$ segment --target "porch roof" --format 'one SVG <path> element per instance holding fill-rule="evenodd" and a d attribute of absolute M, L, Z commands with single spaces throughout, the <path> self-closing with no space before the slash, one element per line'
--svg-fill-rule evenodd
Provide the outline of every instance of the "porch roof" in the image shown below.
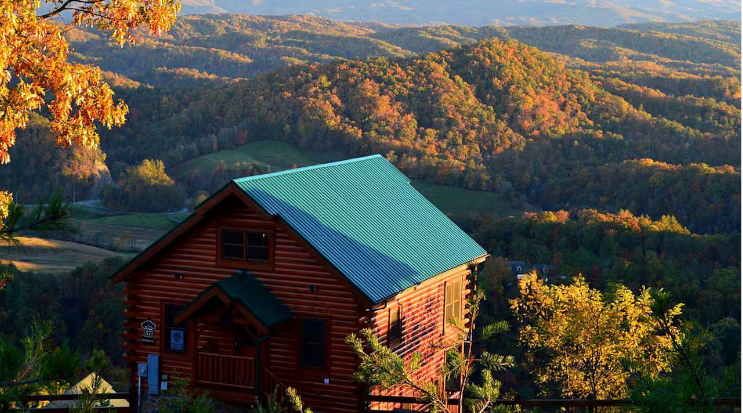
<path fill-rule="evenodd" d="M 236 301 L 242 306 L 265 327 L 269 328 L 284 321 L 292 318 L 292 313 L 282 302 L 267 289 L 249 272 L 245 270 L 240 270 L 232 276 L 213 283 L 191 302 L 184 307 L 176 317 L 176 322 L 187 317 L 206 304 L 208 300 L 215 296 L 215 292 L 219 291 L 230 300 Z"/>

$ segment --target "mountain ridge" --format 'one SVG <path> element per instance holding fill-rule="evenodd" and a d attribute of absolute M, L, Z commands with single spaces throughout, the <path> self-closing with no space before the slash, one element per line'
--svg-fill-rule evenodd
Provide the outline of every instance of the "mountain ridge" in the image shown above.
<path fill-rule="evenodd" d="M 145 159 L 162 159 L 171 172 L 189 160 L 263 140 L 278 140 L 317 151 L 338 150 L 349 157 L 381 152 L 413 178 L 499 194 L 546 208 L 599 207 L 611 211 L 629 207 L 635 214 L 672 215 L 697 232 L 739 231 L 740 155 L 740 43 L 734 39 L 741 26 L 734 22 L 648 26 L 650 31 L 621 28 L 607 29 L 574 25 L 526 28 L 443 26 L 401 28 L 377 24 L 358 25 L 305 16 L 276 17 L 215 15 L 183 17 L 170 33 L 160 38 L 144 38 L 138 47 L 113 48 L 91 31 L 69 32 L 77 60 L 101 65 L 131 109 L 126 126 L 102 133 L 104 154 L 90 154 L 90 159 L 104 157 L 112 176 Z M 3 183 L 33 197 L 49 192 L 48 182 L 20 180 L 22 166 L 47 161 L 35 153 L 16 153 Z M 258 172 L 250 163 L 216 163 L 213 171 L 200 172 L 220 179 Z M 192 175 L 178 177 L 190 197 L 221 183 Z M 695 192 L 661 197 L 660 183 L 681 188 L 694 187 Z M 626 188 L 624 197 L 612 192 L 625 177 L 637 183 L 639 190 Z M 91 188 L 85 174 L 78 175 L 78 188 Z M 606 184 L 596 187 L 589 178 L 601 173 Z"/>
<path fill-rule="evenodd" d="M 672 181 L 708 178 L 716 182 L 707 192 L 723 188 L 737 194 L 734 182 L 739 181 L 740 108 L 726 103 L 686 96 L 681 88 L 667 85 L 663 93 L 628 82 L 607 71 L 570 69 L 550 54 L 512 40 L 490 39 L 420 56 L 336 61 L 331 63 L 293 66 L 228 85 L 204 89 L 174 114 L 149 120 L 146 113 L 132 112 L 132 129 L 106 132 L 105 151 L 111 159 L 135 163 L 145 154 L 133 155 L 139 147 L 147 147 L 147 156 L 158 157 L 172 167 L 201 155 L 253 141 L 278 140 L 319 151 L 336 149 L 352 157 L 381 152 L 413 178 L 473 189 L 522 195 L 555 209 L 582 202 L 579 198 L 554 188 L 556 181 L 566 188 L 589 185 L 591 173 L 606 164 L 607 182 L 631 173 L 649 180 L 653 173 L 633 171 L 645 168 L 642 158 L 661 163 Z M 684 224 L 700 232 L 715 231 L 704 208 L 686 208 L 701 201 L 688 200 L 674 204 L 670 211 Z M 610 210 L 622 209 L 628 202 L 607 189 L 594 188 L 598 202 Z M 726 212 L 717 227 L 729 230 L 741 227 L 733 212 L 737 200 L 723 201 Z M 648 203 L 633 204 L 636 213 L 668 213 Z M 659 202 L 651 185 L 641 189 L 642 197 Z M 145 130 L 160 137 L 157 142 L 146 141 Z M 680 108 L 685 117 L 665 107 Z M 692 164 L 704 165 L 698 168 L 681 168 Z"/>
<path fill-rule="evenodd" d="M 740 22 L 704 22 L 696 24 L 665 24 L 643 25 L 643 31 L 630 28 L 600 28 L 576 25 L 540 27 L 486 27 L 443 26 L 403 27 L 375 24 L 350 24 L 312 16 L 290 16 L 212 15 L 208 16 L 185 16 L 179 19 L 170 32 L 160 37 L 142 35 L 137 47 L 117 47 L 91 29 L 70 31 L 68 38 L 75 51 L 74 58 L 82 62 L 93 61 L 103 69 L 129 78 L 134 81 L 163 86 L 182 83 L 189 76 L 208 84 L 252 77 L 271 70 L 298 64 L 327 63 L 337 59 L 376 57 L 410 57 L 488 38 L 515 39 L 545 51 L 568 56 L 572 67 L 609 61 L 649 61 L 673 71 L 726 76 L 736 75 L 740 70 Z M 162 76 L 162 68 L 181 71 L 176 77 Z M 705 36 L 694 36 L 698 32 Z"/>

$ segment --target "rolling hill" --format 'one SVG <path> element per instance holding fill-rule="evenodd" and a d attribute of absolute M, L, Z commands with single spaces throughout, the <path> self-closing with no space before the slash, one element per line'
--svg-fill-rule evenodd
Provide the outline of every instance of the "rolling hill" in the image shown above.
<path fill-rule="evenodd" d="M 739 229 L 739 198 L 719 198 L 724 193 L 739 194 L 740 109 L 731 103 L 740 97 L 738 84 L 708 90 L 709 97 L 688 96 L 686 86 L 667 83 L 656 89 L 641 85 L 655 72 L 656 79 L 668 79 L 648 66 L 643 70 L 621 70 L 615 65 L 596 65 L 592 71 L 569 68 L 557 58 L 521 43 L 493 39 L 418 57 L 340 61 L 323 65 L 296 66 L 235 84 L 204 89 L 181 108 L 154 107 L 144 112 L 133 111 L 130 126 L 109 133 L 105 149 L 110 158 L 131 163 L 145 157 L 161 158 L 174 167 L 190 159 L 257 140 L 282 140 L 319 151 L 338 150 L 349 156 L 383 153 L 410 176 L 438 183 L 525 197 L 541 207 L 600 206 L 611 211 L 626 208 L 656 216 L 670 213 L 695 231 L 712 232 Z M 700 181 L 699 192 L 677 194 L 678 199 L 661 199 L 659 190 L 652 183 L 629 199 L 613 191 L 615 183 L 645 164 L 644 158 L 661 163 L 675 185 L 692 180 Z M 590 201 L 576 196 L 582 191 L 557 191 L 553 189 L 589 186 L 597 168 L 608 165 L 607 185 L 596 186 Z M 727 80 L 687 74 L 687 79 L 703 82 Z M 714 198 L 716 214 L 707 215 L 704 208 Z M 146 114 L 170 112 L 174 113 L 154 119 Z M 638 173 L 646 179 L 653 180 L 653 173 Z M 138 93 L 133 92 L 131 101 L 137 102 Z"/>
<path fill-rule="evenodd" d="M 404 27 L 378 24 L 346 23 L 310 16 L 290 16 L 212 15 L 208 16 L 184 16 L 178 19 L 172 30 L 161 37 L 143 36 L 136 47 L 129 46 L 122 48 L 112 45 L 93 29 L 72 31 L 67 35 L 75 52 L 73 58 L 84 63 L 94 63 L 109 72 L 114 84 L 128 85 L 125 80 L 167 88 L 222 84 L 259 75 L 274 70 L 298 64 L 327 63 L 340 59 L 367 58 L 372 57 L 403 58 L 436 51 L 495 37 L 502 40 L 513 39 L 546 51 L 561 54 L 570 66 L 581 67 L 594 63 L 621 62 L 651 62 L 674 74 L 678 72 L 699 75 L 735 76 L 740 71 L 740 22 L 703 22 L 691 24 L 650 24 L 617 28 L 604 28 L 580 26 L 536 27 L 480 27 L 450 26 Z"/>
<path fill-rule="evenodd" d="M 613 212 L 625 208 L 657 218 L 670 213 L 695 232 L 726 232 L 740 229 L 740 24 L 735 22 L 665 23 L 606 28 L 580 26 L 534 27 L 472 27 L 456 26 L 402 27 L 373 23 L 341 23 L 318 17 L 216 15 L 182 17 L 170 33 L 158 39 L 145 37 L 137 48 L 113 49 L 92 32 L 79 30 L 69 34 L 78 60 L 99 63 L 117 83 L 116 91 L 131 107 L 126 126 L 103 133 L 106 164 L 114 177 L 127 166 L 146 158 L 163 159 L 171 172 L 192 159 L 217 158 L 253 141 L 276 140 L 312 150 L 340 152 L 345 157 L 381 152 L 412 177 L 434 183 L 492 192 L 546 209 L 597 207 Z M 30 146 L 19 146 L 0 183 L 31 199 L 52 192 L 51 179 L 23 179 L 23 164 L 58 165 L 60 155 L 22 151 Z M 226 161 L 220 169 L 207 174 L 214 182 L 188 178 L 179 182 L 190 197 L 231 177 L 262 171 L 251 163 Z M 79 166 L 64 169 L 63 189 L 91 192 L 102 173 L 77 173 Z M 88 154 L 79 165 L 92 171 L 104 154 Z M 613 191 L 631 178 L 638 188 Z M 28 130 L 43 140 L 43 127 Z M 693 189 L 669 193 L 666 188 Z"/>

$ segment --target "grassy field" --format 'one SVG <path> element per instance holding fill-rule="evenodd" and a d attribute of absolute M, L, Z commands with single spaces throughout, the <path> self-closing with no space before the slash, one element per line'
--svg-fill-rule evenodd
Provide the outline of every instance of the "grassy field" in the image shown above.
<path fill-rule="evenodd" d="M 341 153 L 332 151 L 324 152 L 318 152 L 304 149 L 282 141 L 254 141 L 234 149 L 221 151 L 199 157 L 186 162 L 174 168 L 177 175 L 188 175 L 198 168 L 211 169 L 215 165 L 223 161 L 228 165 L 243 162 L 256 163 L 262 165 L 269 165 L 272 170 L 282 170 L 295 166 L 300 167 L 340 160 L 345 158 Z"/>
<path fill-rule="evenodd" d="M 30 271 L 54 274 L 65 274 L 89 261 L 97 262 L 107 257 L 118 255 L 131 258 L 132 254 L 122 254 L 95 247 L 72 242 L 23 236 L 18 238 L 19 246 L 7 243 L 0 243 L 0 259 L 15 264 L 20 271 Z"/>
<path fill-rule="evenodd" d="M 199 168 L 209 170 L 222 161 L 229 165 L 239 162 L 253 162 L 263 165 L 269 165 L 274 172 L 295 166 L 299 167 L 345 159 L 348 157 L 336 152 L 320 152 L 302 148 L 286 142 L 278 141 L 255 141 L 232 150 L 225 150 L 199 157 L 189 161 L 174 168 L 176 175 L 186 175 Z M 460 214 L 469 212 L 488 213 L 499 216 L 519 215 L 526 211 L 534 211 L 538 209 L 530 205 L 518 205 L 502 195 L 490 192 L 475 191 L 452 186 L 439 185 L 419 180 L 413 180 L 412 185 L 440 209 L 446 213 Z"/>
<path fill-rule="evenodd" d="M 464 188 L 435 184 L 419 180 L 412 180 L 412 185 L 438 208 L 447 213 L 460 214 L 471 212 L 484 213 L 489 213 L 496 217 L 520 215 L 527 211 L 538 211 L 539 209 L 531 205 L 515 202 L 498 193 L 469 190 Z"/>
<path fill-rule="evenodd" d="M 102 224 L 125 227 L 125 228 L 138 227 L 166 231 L 179 222 L 189 214 L 185 213 L 177 213 L 173 214 L 167 213 L 126 213 L 120 214 L 78 219 L 89 224 Z"/>
<path fill-rule="evenodd" d="M 128 258 L 132 257 L 139 251 L 143 250 L 188 215 L 187 213 L 164 214 L 152 213 L 138 213 L 109 215 L 100 213 L 95 208 L 77 205 L 72 208 L 74 226 L 78 232 L 54 234 L 48 236 L 61 239 L 40 238 L 35 236 L 23 236 L 18 238 L 19 244 L 0 243 L 0 260 L 13 263 L 19 270 L 53 274 L 65 274 L 89 261 L 95 262 L 107 257 L 118 255 Z"/>
<path fill-rule="evenodd" d="M 73 212 L 73 223 L 77 230 L 77 234 L 60 234 L 69 240 L 110 250 L 129 252 L 140 251 L 144 249 L 184 219 L 190 213 L 135 213 L 105 214 L 82 211 L 76 208 Z"/>

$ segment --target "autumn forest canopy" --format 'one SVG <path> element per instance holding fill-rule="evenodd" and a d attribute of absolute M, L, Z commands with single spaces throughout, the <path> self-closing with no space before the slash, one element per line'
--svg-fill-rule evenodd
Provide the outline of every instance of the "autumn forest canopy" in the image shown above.
<path fill-rule="evenodd" d="M 194 158 L 260 140 L 279 140 L 315 150 L 337 149 L 349 157 L 381 152 L 412 178 L 504 194 L 550 210 L 593 207 L 613 213 L 623 209 L 657 218 L 671 214 L 695 234 L 740 231 L 740 25 L 730 22 L 643 25 L 609 29 L 578 26 L 508 28 L 445 26 L 410 28 L 356 26 L 318 18 L 294 17 L 227 16 L 183 16 L 164 37 L 143 36 L 137 47 L 115 47 L 93 30 L 76 29 L 68 33 L 75 61 L 99 64 L 118 95 L 130 106 L 126 125 L 103 131 L 102 150 L 36 151 L 38 142 L 50 139 L 44 119 L 34 118 L 14 152 L 16 162 L 3 170 L 1 184 L 14 190 L 21 200 L 33 200 L 57 188 L 95 198 L 103 187 L 120 180 L 120 172 L 147 159 L 162 160 L 168 173 L 177 175 L 179 165 Z M 188 176 L 175 176 L 187 196 L 218 188 L 223 182 L 208 184 Z M 230 178 L 256 169 L 226 166 Z M 33 177 L 27 165 L 38 167 Z"/>
<path fill-rule="evenodd" d="M 651 298 L 643 287 L 662 288 L 684 305 L 682 318 L 707 335 L 702 359 L 716 373 L 740 360 L 741 119 L 741 22 L 649 23 L 607 28 L 576 26 L 467 27 L 451 25 L 408 27 L 370 23 L 345 23 L 309 16 L 192 15 L 179 17 L 167 33 L 140 29 L 112 40 L 94 28 L 78 26 L 63 33 L 71 47 L 69 73 L 95 65 L 78 88 L 90 88 L 89 99 L 56 102 L 70 84 L 50 82 L 48 95 L 16 78 L 14 100 L 29 96 L 30 111 L 0 125 L 11 162 L 0 167 L 0 189 L 11 191 L 18 203 L 33 203 L 58 191 L 65 200 L 100 200 L 107 209 L 123 212 L 170 212 L 193 207 L 232 178 L 276 170 L 270 150 L 303 153 L 308 164 L 380 153 L 419 185 L 472 190 L 506 199 L 515 213 L 445 211 L 494 257 L 482 272 L 488 297 L 483 312 L 488 321 L 507 319 L 513 326 L 522 320 L 510 308 L 529 308 L 534 303 L 518 302 L 519 291 L 506 259 L 549 268 L 558 284 L 569 284 L 576 275 L 575 291 L 592 289 L 596 305 L 636 300 L 649 315 Z M 89 352 L 98 347 L 113 355 L 122 353 L 120 340 L 96 338 L 96 332 L 116 332 L 121 319 L 121 292 L 105 282 L 119 259 L 83 266 L 64 279 L 35 274 L 24 277 L 13 267 L 15 279 L 0 296 L 0 326 L 18 334 L 40 312 L 57 324 L 53 339 Z M 516 356 L 518 367 L 500 379 L 506 390 L 531 396 L 540 378 L 526 377 L 531 355 L 515 346 L 516 332 L 511 342 L 491 350 Z M 531 280 L 547 296 L 560 290 Z M 84 284 L 96 287 L 90 294 L 70 291 Z M 606 397 L 626 397 L 625 388 Z M 545 394 L 569 394 L 551 387 Z M 71 311 L 56 316 L 54 310 L 69 307 Z M 259 144 L 262 156 L 250 152 Z M 136 38 L 136 46 L 120 44 Z"/>

